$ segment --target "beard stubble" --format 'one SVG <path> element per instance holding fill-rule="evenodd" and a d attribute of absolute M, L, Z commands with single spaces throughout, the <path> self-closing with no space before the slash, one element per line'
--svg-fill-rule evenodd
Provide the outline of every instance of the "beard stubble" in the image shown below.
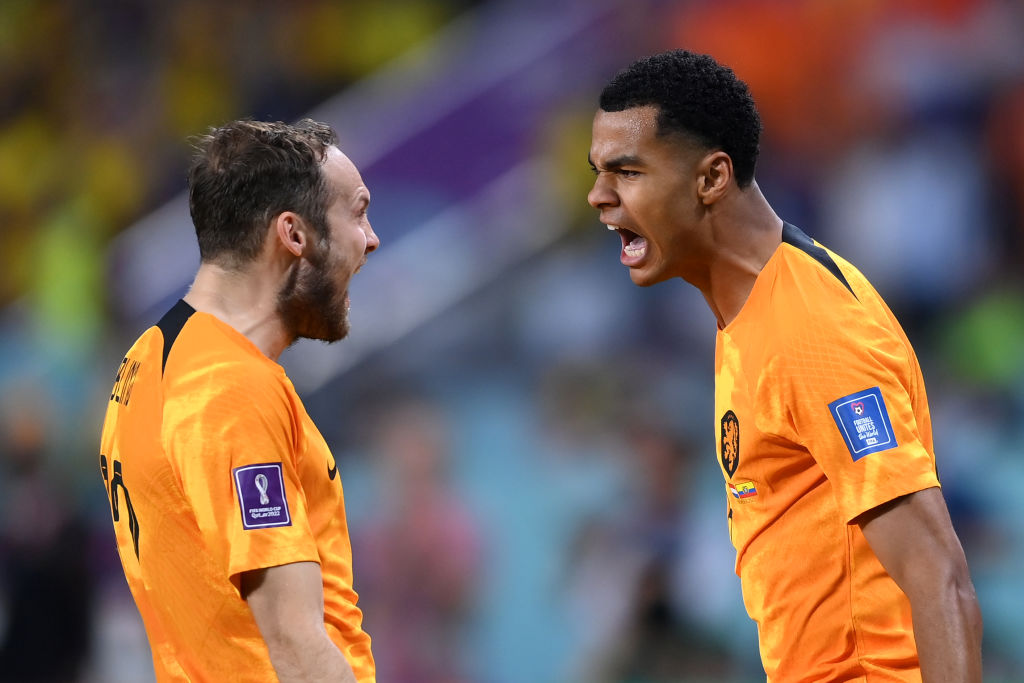
<path fill-rule="evenodd" d="M 328 243 L 323 250 L 299 263 L 279 292 L 277 306 L 279 315 L 294 339 L 307 338 L 331 343 L 343 339 L 350 331 L 344 292 L 340 292 L 331 274 L 335 264 Z"/>

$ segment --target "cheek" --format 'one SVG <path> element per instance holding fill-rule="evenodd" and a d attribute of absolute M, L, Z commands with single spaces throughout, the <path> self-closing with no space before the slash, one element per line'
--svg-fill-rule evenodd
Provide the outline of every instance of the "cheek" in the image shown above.
<path fill-rule="evenodd" d="M 355 265 L 359 263 L 365 253 L 366 247 L 366 237 L 361 230 L 355 230 L 351 236 L 348 243 L 348 255 Z"/>
<path fill-rule="evenodd" d="M 359 265 L 365 252 L 366 246 L 366 236 L 359 230 L 354 229 L 342 235 L 335 245 L 335 265 L 346 271 L 346 276 Z"/>
<path fill-rule="evenodd" d="M 686 190 L 680 187 L 667 187 L 657 198 L 652 201 L 652 206 L 656 208 L 651 217 L 656 217 L 660 224 L 660 231 L 664 234 L 674 234 L 684 229 L 693 219 L 695 206 L 688 202 Z"/>
<path fill-rule="evenodd" d="M 661 234 L 668 223 L 672 220 L 675 207 L 671 197 L 660 188 L 645 188 L 645 191 L 634 192 L 631 212 L 641 227 L 653 234 Z"/>

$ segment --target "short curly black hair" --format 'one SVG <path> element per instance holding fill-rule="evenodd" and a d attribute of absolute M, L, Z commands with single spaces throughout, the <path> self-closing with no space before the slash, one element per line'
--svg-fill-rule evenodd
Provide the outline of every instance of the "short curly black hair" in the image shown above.
<path fill-rule="evenodd" d="M 600 108 L 610 113 L 637 107 L 652 105 L 658 107 L 658 135 L 682 132 L 709 149 L 721 149 L 731 158 L 737 183 L 742 189 L 752 182 L 757 161 L 762 124 L 748 87 L 729 67 L 719 64 L 710 56 L 677 49 L 642 58 L 617 74 L 606 86 L 600 95 Z"/>

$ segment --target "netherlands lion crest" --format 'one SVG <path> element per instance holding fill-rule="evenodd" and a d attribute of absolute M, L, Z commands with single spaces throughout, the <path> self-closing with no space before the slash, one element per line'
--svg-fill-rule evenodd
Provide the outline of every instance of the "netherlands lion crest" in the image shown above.
<path fill-rule="evenodd" d="M 738 419 L 732 410 L 728 410 L 721 418 L 721 446 L 720 451 L 723 468 L 730 478 L 732 477 L 738 467 L 740 450 L 739 441 L 739 424 Z"/>

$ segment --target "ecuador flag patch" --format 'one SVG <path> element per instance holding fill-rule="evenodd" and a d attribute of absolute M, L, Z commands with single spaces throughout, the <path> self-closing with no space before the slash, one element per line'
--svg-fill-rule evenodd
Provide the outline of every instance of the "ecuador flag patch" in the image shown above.
<path fill-rule="evenodd" d="M 748 481 L 733 485 L 731 482 L 728 486 L 730 492 L 733 497 L 740 500 L 748 500 L 758 495 L 758 493 L 754 482 Z"/>

